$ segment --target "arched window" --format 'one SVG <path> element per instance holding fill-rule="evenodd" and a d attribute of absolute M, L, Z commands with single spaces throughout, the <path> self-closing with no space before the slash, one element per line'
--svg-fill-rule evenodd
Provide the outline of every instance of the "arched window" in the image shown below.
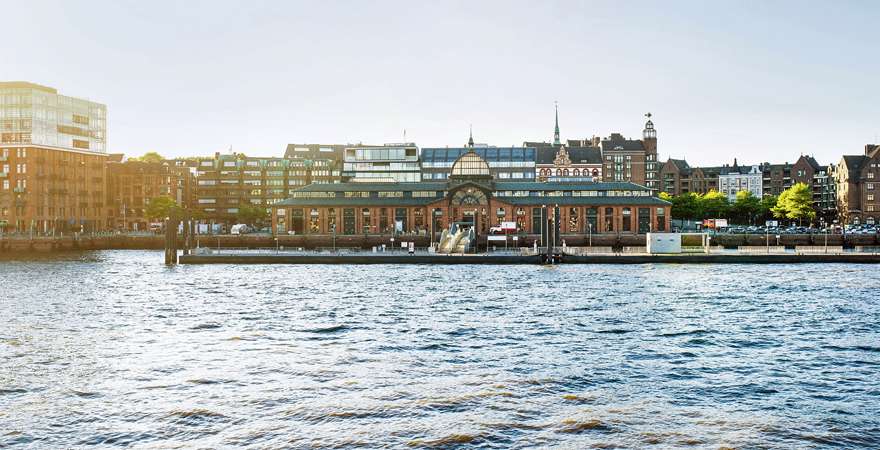
<path fill-rule="evenodd" d="M 576 169 L 573 169 L 573 176 L 577 177 L 580 176 L 580 170 L 578 168 L 574 168 Z"/>
<path fill-rule="evenodd" d="M 592 172 L 592 176 L 594 177 L 598 177 L 598 173 L 599 174 L 597 169 L 593 169 Z"/>
<path fill-rule="evenodd" d="M 871 216 L 870 216 L 866 218 L 865 223 L 869 225 L 874 225 L 875 223 L 875 218 Z"/>
<path fill-rule="evenodd" d="M 563 176 L 569 176 L 569 171 L 568 169 L 564 169 L 563 172 Z"/>
<path fill-rule="evenodd" d="M 557 169 L 556 172 L 556 176 L 560 176 L 562 175 L 562 171 L 561 169 Z"/>

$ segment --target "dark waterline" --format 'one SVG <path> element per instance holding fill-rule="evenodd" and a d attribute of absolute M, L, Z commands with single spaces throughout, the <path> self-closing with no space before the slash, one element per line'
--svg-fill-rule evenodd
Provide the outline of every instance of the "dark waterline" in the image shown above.
<path fill-rule="evenodd" d="M 880 286 L 876 266 L 835 264 L 760 266 L 741 265 L 535 266 L 162 266 L 160 252 L 114 251 L 0 261 L 0 446 L 59 448 L 90 446 L 318 448 L 471 446 L 489 448 L 530 447 L 867 448 L 880 446 Z"/>

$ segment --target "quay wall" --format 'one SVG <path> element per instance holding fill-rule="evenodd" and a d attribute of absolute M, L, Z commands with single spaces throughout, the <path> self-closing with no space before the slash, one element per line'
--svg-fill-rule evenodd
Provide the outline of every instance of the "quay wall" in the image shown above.
<path fill-rule="evenodd" d="M 104 236 L 25 237 L 0 236 L 0 253 L 56 252 L 83 250 L 114 250 L 119 249 L 142 250 L 160 250 L 164 248 L 164 235 L 143 236 L 121 235 Z M 280 236 L 276 238 L 268 235 L 198 235 L 192 242 L 202 247 L 219 248 L 271 248 L 276 247 L 314 249 L 319 248 L 330 248 L 334 246 L 333 236 L 320 235 Z M 644 235 L 629 235 L 603 234 L 588 236 L 562 235 L 567 246 L 630 247 L 645 246 Z M 335 248 L 369 248 L 382 245 L 391 246 L 390 235 L 355 235 L 335 237 Z M 718 235 L 712 237 L 711 245 L 734 249 L 740 246 L 763 246 L 768 243 L 765 235 Z M 880 235 L 847 235 L 845 241 L 843 235 L 827 235 L 827 245 L 851 248 L 857 246 L 880 246 Z M 779 245 L 791 247 L 798 246 L 820 246 L 826 243 L 826 235 L 816 234 L 812 235 L 781 235 Z M 395 247 L 402 241 L 415 243 L 416 247 L 429 247 L 430 239 L 426 236 L 396 236 Z M 683 243 L 687 246 L 700 246 L 700 236 L 688 235 Z M 537 237 L 527 236 L 519 240 L 520 247 L 531 247 Z M 776 246 L 776 238 L 771 234 L 769 241 L 770 246 Z M 491 242 L 496 248 L 504 248 L 503 242 Z M 183 240 L 178 239 L 178 247 L 183 248 Z M 486 244 L 481 242 L 481 249 Z"/>

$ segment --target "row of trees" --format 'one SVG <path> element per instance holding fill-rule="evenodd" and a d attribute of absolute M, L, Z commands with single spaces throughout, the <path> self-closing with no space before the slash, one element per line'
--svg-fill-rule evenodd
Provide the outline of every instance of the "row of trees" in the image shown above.
<path fill-rule="evenodd" d="M 816 212 L 813 207 L 812 192 L 809 186 L 803 183 L 799 183 L 782 192 L 778 197 L 770 196 L 759 198 L 748 191 L 740 191 L 733 202 L 729 201 L 726 195 L 717 191 L 713 190 L 705 194 L 687 193 L 676 196 L 672 196 L 666 193 L 661 193 L 659 197 L 672 203 L 671 212 L 673 219 L 684 220 L 700 220 L 714 218 L 728 218 L 732 223 L 743 224 L 756 224 L 761 223 L 770 218 L 785 219 L 796 221 L 802 225 L 805 221 L 809 223 L 816 218 Z"/>
<path fill-rule="evenodd" d="M 163 219 L 175 212 L 180 212 L 181 209 L 175 200 L 169 197 L 161 196 L 150 200 L 145 211 L 146 216 L 150 219 Z M 268 218 L 268 214 L 266 208 L 254 205 L 243 205 L 238 208 L 238 212 L 236 218 L 238 222 L 254 226 L 264 224 Z M 201 211 L 197 210 L 191 211 L 193 219 L 200 220 L 205 218 Z"/>

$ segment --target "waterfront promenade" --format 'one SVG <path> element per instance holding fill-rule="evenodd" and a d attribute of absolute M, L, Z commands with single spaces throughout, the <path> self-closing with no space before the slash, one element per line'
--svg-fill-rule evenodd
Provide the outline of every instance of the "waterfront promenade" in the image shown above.
<path fill-rule="evenodd" d="M 328 249 L 332 248 L 367 249 L 384 245 L 391 248 L 393 236 L 396 243 L 413 241 L 418 249 L 430 246 L 430 237 L 422 235 L 336 235 L 280 236 L 276 237 L 266 234 L 249 234 L 245 235 L 196 235 L 193 240 L 193 246 L 226 249 L 273 249 L 277 248 L 298 249 Z M 76 250 L 151 250 L 164 249 L 165 235 L 151 234 L 120 234 L 104 233 L 98 234 L 53 236 L 0 235 L 0 254 L 65 251 Z M 744 246 L 783 246 L 791 248 L 798 246 L 841 246 L 849 248 L 880 246 L 880 237 L 876 235 L 803 234 L 781 235 L 779 239 L 761 234 L 720 234 L 712 236 L 712 247 L 733 249 Z M 562 239 L 571 247 L 608 247 L 619 248 L 645 246 L 645 236 L 633 234 L 595 234 L 591 236 L 577 235 L 563 235 Z M 532 247 L 538 236 L 530 235 L 519 240 L 520 248 Z M 183 238 L 178 238 L 178 248 L 183 248 Z M 495 248 L 504 248 L 503 242 Z"/>

